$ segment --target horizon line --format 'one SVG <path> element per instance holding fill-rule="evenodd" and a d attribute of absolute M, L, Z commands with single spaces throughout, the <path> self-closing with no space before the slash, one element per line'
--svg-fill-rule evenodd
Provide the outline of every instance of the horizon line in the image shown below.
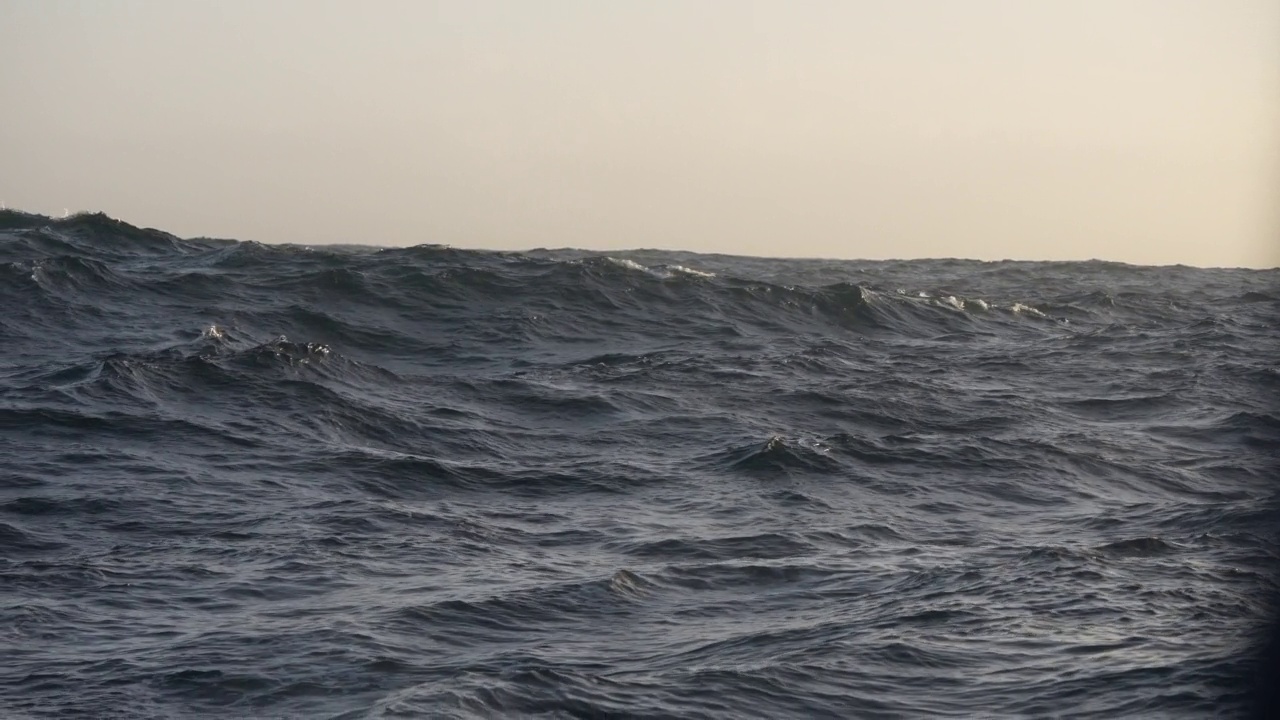
<path fill-rule="evenodd" d="M 647 247 L 596 249 L 569 246 L 555 247 L 538 246 L 519 249 L 499 249 L 490 247 L 460 246 L 444 243 L 427 242 L 410 245 L 380 245 L 356 242 L 315 242 L 271 241 L 202 235 L 181 236 L 160 228 L 137 225 L 99 210 L 66 211 L 61 217 L 0 205 L 0 215 L 12 214 L 43 219 L 55 224 L 86 218 L 100 217 L 136 230 L 160 233 L 181 240 L 204 240 L 241 243 L 245 242 L 284 247 L 358 247 L 382 250 L 392 250 L 431 247 L 479 252 L 519 254 L 538 252 L 578 252 L 602 254 L 655 252 L 680 253 L 700 256 L 794 261 L 891 263 L 896 262 L 961 262 L 990 264 L 1013 263 L 1058 264 L 1107 264 L 1138 268 L 1187 268 L 1203 270 L 1241 270 L 1263 272 L 1280 270 L 1280 264 L 1262 267 L 1246 266 L 1210 266 L 1181 263 L 1143 264 L 1100 258 L 1043 260 L 1016 258 L 988 259 L 969 257 L 888 257 L 884 258 L 812 256 L 778 256 L 741 253 L 705 252 L 677 248 Z"/>

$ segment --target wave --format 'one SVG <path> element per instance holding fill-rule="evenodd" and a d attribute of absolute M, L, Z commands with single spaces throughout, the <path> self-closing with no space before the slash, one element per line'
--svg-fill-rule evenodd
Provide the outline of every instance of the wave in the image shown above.
<path fill-rule="evenodd" d="M 0 241 L 0 253 L 14 272 L 27 273 L 44 291 L 62 294 L 64 302 L 94 296 L 126 297 L 143 293 L 168 302 L 223 302 L 255 313 L 286 296 L 308 304 L 308 311 L 334 314 L 368 308 L 408 324 L 462 309 L 492 312 L 498 308 L 526 307 L 528 318 L 543 325 L 521 331 L 529 342 L 543 336 L 570 337 L 576 327 L 607 329 L 622 324 L 644 333 L 643 327 L 722 326 L 739 335 L 748 326 L 773 331 L 791 326 L 829 332 L 894 333 L 912 337 L 979 336 L 1020 320 L 1048 320 L 1053 315 L 1019 299 L 1000 302 L 948 293 L 897 293 L 850 281 L 811 286 L 754 280 L 689 265 L 694 259 L 645 265 L 629 258 L 607 255 L 560 258 L 423 246 L 399 250 L 321 249 L 224 241 L 185 241 L 159 231 L 138 229 L 100 214 L 52 220 L 8 212 L 2 224 L 20 229 Z M 403 326 L 378 330 L 391 344 L 404 337 Z M 359 346 L 368 339 L 337 333 L 332 338 Z M 139 264 L 140 258 L 166 258 L 168 262 Z"/>
<path fill-rule="evenodd" d="M 216 241 L 185 240 L 159 230 L 139 228 L 101 213 L 80 213 L 57 219 L 11 210 L 1 210 L 0 215 L 0 230 L 8 231 L 0 259 L 17 252 L 44 257 L 63 255 L 100 258 L 127 259 L 172 255 L 205 250 Z"/>
<path fill-rule="evenodd" d="M 829 450 L 820 443 L 812 440 L 789 440 L 776 434 L 763 443 L 744 446 L 708 457 L 703 461 L 712 466 L 730 470 L 758 473 L 831 472 L 838 468 L 838 462 L 829 457 Z"/>
<path fill-rule="evenodd" d="M 428 245 L 406 248 L 277 245 L 177 237 L 96 215 L 56 219 L 0 213 L 0 544 L 8 555 L 0 579 L 13 598 L 0 612 L 13 651 L 0 671 L 0 703 L 20 713 L 96 716 L 143 696 L 127 715 L 520 715 L 839 716 L 851 707 L 888 717 L 1044 716 L 1087 694 L 1098 715 L 1158 716 L 1239 705 L 1222 648 L 1247 645 L 1268 592 L 1278 422 L 1267 393 L 1280 379 L 1274 318 L 1277 273 L 1142 267 L 1103 263 L 779 260 L 652 250 L 492 252 Z"/>

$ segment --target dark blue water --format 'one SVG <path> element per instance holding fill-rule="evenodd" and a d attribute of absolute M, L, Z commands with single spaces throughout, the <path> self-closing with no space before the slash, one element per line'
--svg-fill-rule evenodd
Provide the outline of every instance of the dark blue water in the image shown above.
<path fill-rule="evenodd" d="M 178 238 L 91 215 L 58 220 L 6 211 L 0 215 L 0 701 L 3 718 L 796 717 L 1202 717 L 1235 713 L 1245 703 L 1248 653 L 1271 611 L 1278 382 L 1277 271 L 1139 267 L 1108 263 L 796 261 L 650 251 L 494 253 L 443 248 L 306 247 Z"/>

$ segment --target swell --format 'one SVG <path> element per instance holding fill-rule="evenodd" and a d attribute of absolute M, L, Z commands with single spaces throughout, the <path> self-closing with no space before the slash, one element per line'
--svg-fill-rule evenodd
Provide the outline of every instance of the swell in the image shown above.
<path fill-rule="evenodd" d="M 568 259 L 516 253 L 495 253 L 428 246 L 398 250 L 336 250 L 213 241 L 183 241 L 158 231 L 137 229 L 99 214 L 54 221 L 7 211 L 4 224 L 19 230 L 0 239 L 0 248 L 18 285 L 6 284 L 6 298 L 35 315 L 41 311 L 36 299 L 18 291 L 26 276 L 41 289 L 47 314 L 57 306 L 83 309 L 108 297 L 124 303 L 143 293 L 170 304 L 207 305 L 296 331 L 298 324 L 281 315 L 306 313 L 312 326 L 332 322 L 322 341 L 383 349 L 405 342 L 421 347 L 423 338 L 409 326 L 449 329 L 465 312 L 509 317 L 508 333 L 529 344 L 624 332 L 653 336 L 657 329 L 685 336 L 713 331 L 728 337 L 802 329 L 807 332 L 972 340 L 1014 332 L 1073 333 L 1138 321 L 1175 322 L 1186 313 L 1157 291 L 1030 288 L 1024 297 L 982 298 L 947 289 L 915 289 L 846 281 L 820 285 L 783 283 L 688 267 L 697 259 L 646 265 L 624 258 L 576 253 Z M 1216 342 L 1233 342 L 1264 328 L 1233 323 L 1214 326 Z M 1233 298 L 1247 312 L 1270 297 L 1260 287 Z M 1049 266 L 1051 276 L 1076 266 L 1068 263 Z M 210 311 L 201 321 L 226 322 Z M 963 275 L 947 283 L 965 290 Z M 364 334 L 339 327 L 361 323 Z M 1004 275 L 1031 272 L 1014 267 Z"/>
<path fill-rule="evenodd" d="M 169 303 L 213 303 L 243 312 L 278 304 L 287 297 L 314 313 L 351 313 L 362 308 L 382 313 L 414 323 L 463 310 L 511 313 L 518 308 L 539 327 L 526 328 L 527 337 L 573 338 L 584 334 L 622 330 L 644 333 L 646 328 L 721 327 L 739 335 L 748 326 L 770 331 L 807 326 L 814 331 L 883 332 L 922 337 L 984 332 L 984 325 L 1045 318 L 1044 314 L 1018 302 L 1002 304 L 945 294 L 907 293 L 842 282 L 819 286 L 781 284 L 724 276 L 674 263 L 647 265 L 607 256 L 564 259 L 428 247 L 376 252 L 341 251 L 255 244 L 181 240 L 157 231 L 141 230 L 99 214 L 72 217 L 7 234 L 0 243 L 14 275 L 28 274 L 41 290 L 63 304 L 110 298 L 126 301 L 143 293 Z M 31 304 L 34 299 L 8 292 L 15 301 Z M 360 346 L 365 338 L 353 337 L 350 344 Z"/>
<path fill-rule="evenodd" d="M 174 237 L 94 215 L 59 219 L 0 213 L 0 592 L 7 649 L 0 703 L 31 714 L 79 716 L 320 715 L 838 716 L 925 717 L 1172 715 L 1239 702 L 1228 655 L 1247 643 L 1266 596 L 1275 512 L 1271 464 L 1280 428 L 1265 391 L 1276 387 L 1275 274 L 1093 263 L 771 260 L 649 250 L 485 252 L 430 245 L 411 248 L 301 247 Z"/>

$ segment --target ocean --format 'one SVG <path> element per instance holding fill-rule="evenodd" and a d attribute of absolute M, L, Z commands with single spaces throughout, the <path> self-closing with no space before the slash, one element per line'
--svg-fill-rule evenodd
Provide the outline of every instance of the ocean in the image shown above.
<path fill-rule="evenodd" d="M 0 710 L 3 718 L 1071 718 L 1232 717 L 1247 705 L 1252 649 L 1275 611 L 1278 309 L 1280 271 L 1136 266 L 1106 262 L 853 261 L 768 259 L 647 250 L 490 252 L 446 247 L 302 246 L 177 237 L 93 214 L 57 219 L 5 210 L 0 215 Z"/>

